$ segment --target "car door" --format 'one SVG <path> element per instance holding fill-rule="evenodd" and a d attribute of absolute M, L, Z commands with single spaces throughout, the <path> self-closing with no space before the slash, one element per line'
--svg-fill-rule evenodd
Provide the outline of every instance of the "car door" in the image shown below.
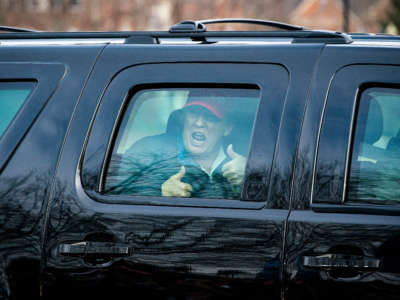
<path fill-rule="evenodd" d="M 398 151 L 397 144 L 399 100 L 400 67 L 395 64 L 400 56 L 397 49 L 370 47 L 360 47 L 355 45 L 349 47 L 331 46 L 323 53 L 317 73 L 318 77 L 313 85 L 310 102 L 306 115 L 296 164 L 298 184 L 294 196 L 288 226 L 286 266 L 286 277 L 288 281 L 288 299 L 397 299 L 400 291 L 399 244 L 400 228 L 398 186 Z"/>
<path fill-rule="evenodd" d="M 71 115 L 91 66 L 102 46 L 83 47 L 79 49 L 71 47 L 67 49 L 57 46 L 30 46 L 17 39 L 9 44 L 5 43 L 0 49 L 0 185 L 0 298 L 7 299 L 39 298 L 40 291 L 39 284 L 42 256 L 42 238 L 45 210 L 57 162 L 58 156 Z M 46 43 L 42 40 L 41 45 Z"/>
<path fill-rule="evenodd" d="M 140 298 L 175 299 L 242 298 L 251 294 L 252 298 L 279 298 L 281 293 L 281 261 L 283 248 L 285 221 L 288 215 L 289 200 L 284 186 L 289 185 L 297 138 L 310 78 L 321 46 L 267 44 L 263 46 L 213 45 L 165 46 L 112 45 L 106 48 L 95 67 L 74 116 L 57 171 L 54 197 L 50 200 L 50 211 L 46 229 L 46 264 L 43 281 L 43 294 L 45 298 L 94 297 L 98 299 L 130 295 Z M 225 112 L 235 111 L 230 128 L 222 135 L 228 140 L 221 149 L 222 155 L 240 157 L 246 159 L 244 181 L 232 192 L 220 193 L 220 187 L 212 180 L 200 187 L 200 176 L 190 182 L 190 193 L 182 196 L 163 196 L 162 182 L 156 178 L 167 172 L 170 165 L 160 163 L 168 157 L 171 143 L 159 142 L 172 134 L 186 146 L 185 134 L 175 133 L 176 121 L 185 109 L 196 104 L 209 112 L 217 109 L 213 104 L 204 104 L 212 98 L 224 103 L 219 109 Z M 139 173 L 122 189 L 120 183 L 129 181 L 120 172 L 122 162 L 128 159 L 140 161 L 136 164 L 131 163 L 128 169 Z M 184 170 L 175 167 L 173 174 L 183 182 L 193 166 L 185 164 Z M 190 135 L 192 144 L 199 146 L 209 137 L 198 131 Z M 276 154 L 289 159 L 274 168 L 273 163 Z M 284 133 L 281 141 L 277 143 L 280 128 Z M 136 148 L 144 149 L 144 157 L 139 156 Z M 294 105 L 285 111 L 285 103 Z M 281 118 L 287 118 L 285 124 L 281 125 Z M 211 193 L 207 188 L 211 186 L 215 189 Z M 287 53 L 281 57 L 275 53 Z M 171 145 L 179 148 L 178 142 Z"/>

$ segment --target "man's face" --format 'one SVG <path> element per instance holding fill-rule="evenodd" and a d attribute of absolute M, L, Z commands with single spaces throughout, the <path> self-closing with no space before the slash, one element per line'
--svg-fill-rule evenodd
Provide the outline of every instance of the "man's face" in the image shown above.
<path fill-rule="evenodd" d="M 222 140 L 221 140 L 223 136 L 229 134 L 231 128 L 222 120 L 213 115 L 210 111 L 200 106 L 187 107 L 185 111 L 183 135 L 185 150 L 194 155 L 207 155 L 215 153 L 219 150 Z"/>

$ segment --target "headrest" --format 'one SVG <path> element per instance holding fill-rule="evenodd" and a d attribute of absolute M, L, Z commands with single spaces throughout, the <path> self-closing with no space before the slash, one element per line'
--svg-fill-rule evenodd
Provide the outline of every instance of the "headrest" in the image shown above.
<path fill-rule="evenodd" d="M 360 137 L 363 136 L 363 142 L 369 144 L 373 144 L 380 139 L 383 129 L 383 116 L 381 107 L 377 101 L 377 100 L 367 95 L 368 99 L 362 98 L 362 101 L 366 101 L 370 104 L 364 103 L 360 103 L 358 114 L 358 121 L 357 125 L 358 129 L 357 130 L 360 135 Z"/>

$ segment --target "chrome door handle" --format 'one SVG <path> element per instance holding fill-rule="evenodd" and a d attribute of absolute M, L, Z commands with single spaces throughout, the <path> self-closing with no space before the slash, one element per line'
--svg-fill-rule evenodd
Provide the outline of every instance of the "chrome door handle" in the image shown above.
<path fill-rule="evenodd" d="M 334 269 L 350 268 L 353 269 L 378 269 L 380 265 L 380 260 L 376 258 L 372 257 L 368 257 L 356 255 L 332 254 L 322 254 L 324 255 L 310 256 L 302 256 L 302 262 L 303 266 L 311 268 Z"/>
<path fill-rule="evenodd" d="M 59 254 L 67 256 L 79 256 L 81 257 L 94 256 L 121 257 L 126 256 L 130 256 L 132 252 L 132 248 L 124 244 L 119 243 L 105 242 L 100 242 L 82 241 L 84 242 L 68 243 L 64 243 L 59 245 Z"/>

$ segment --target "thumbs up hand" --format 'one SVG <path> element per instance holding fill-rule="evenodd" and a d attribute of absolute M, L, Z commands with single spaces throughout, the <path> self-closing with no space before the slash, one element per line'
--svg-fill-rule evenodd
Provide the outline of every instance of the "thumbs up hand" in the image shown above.
<path fill-rule="evenodd" d="M 177 197 L 191 197 L 192 187 L 190 184 L 184 183 L 181 181 L 184 176 L 186 172 L 185 167 L 181 165 L 181 168 L 179 172 L 173 175 L 161 185 L 162 196 Z"/>
<path fill-rule="evenodd" d="M 227 153 L 230 158 L 231 158 L 231 161 L 227 162 L 222 168 L 223 175 L 228 181 L 229 182 L 234 185 L 240 185 L 243 181 L 245 170 L 246 162 L 246 158 L 243 156 L 237 153 L 233 150 L 233 148 L 232 144 L 230 144 L 227 149 Z"/>

